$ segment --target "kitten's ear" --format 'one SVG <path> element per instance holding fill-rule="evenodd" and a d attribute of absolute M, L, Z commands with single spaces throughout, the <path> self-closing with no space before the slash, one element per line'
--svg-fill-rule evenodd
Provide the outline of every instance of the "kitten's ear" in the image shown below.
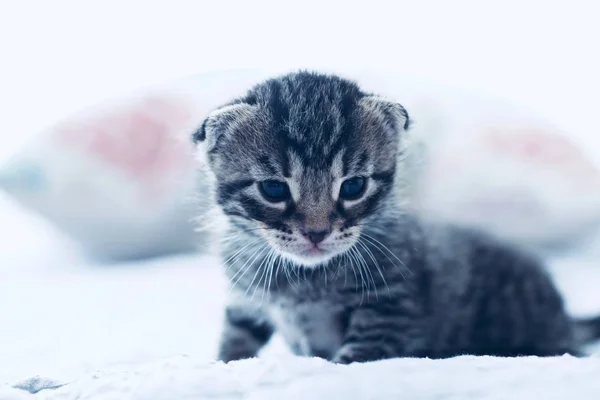
<path fill-rule="evenodd" d="M 382 97 L 373 95 L 362 98 L 359 102 L 359 105 L 365 113 L 383 121 L 390 126 L 393 131 L 399 132 L 408 130 L 412 121 L 411 121 L 405 108 L 401 104 Z"/>
<path fill-rule="evenodd" d="M 248 119 L 255 113 L 256 107 L 245 103 L 236 103 L 238 104 L 228 105 L 213 111 L 208 116 L 202 123 L 200 127 L 192 136 L 193 143 L 198 144 L 201 142 L 205 142 L 207 150 L 214 149 L 220 138 L 227 134 L 232 128 Z"/>

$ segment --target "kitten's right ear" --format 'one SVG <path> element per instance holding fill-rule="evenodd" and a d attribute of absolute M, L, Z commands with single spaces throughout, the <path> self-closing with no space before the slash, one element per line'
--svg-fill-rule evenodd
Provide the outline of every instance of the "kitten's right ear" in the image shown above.
<path fill-rule="evenodd" d="M 364 97 L 360 100 L 359 104 L 365 113 L 379 116 L 384 121 L 396 132 L 406 131 L 409 129 L 412 122 L 405 108 L 399 103 L 374 95 Z"/>
<path fill-rule="evenodd" d="M 253 106 L 246 103 L 239 103 L 230 105 L 217 109 L 210 113 L 206 119 L 202 123 L 198 130 L 192 136 L 193 143 L 197 145 L 201 142 L 205 142 L 207 150 L 213 149 L 221 138 L 229 132 L 236 126 L 245 121 L 253 116 L 256 110 L 256 106 Z"/>

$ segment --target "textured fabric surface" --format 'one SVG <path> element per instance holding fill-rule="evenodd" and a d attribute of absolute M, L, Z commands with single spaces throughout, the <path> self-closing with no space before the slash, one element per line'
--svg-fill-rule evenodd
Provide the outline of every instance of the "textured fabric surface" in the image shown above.
<path fill-rule="evenodd" d="M 385 361 L 367 365 L 335 366 L 320 360 L 290 357 L 277 336 L 258 359 L 225 365 L 211 362 L 215 355 L 226 291 L 222 272 L 217 258 L 199 255 L 113 264 L 97 264 L 83 258 L 43 220 L 32 216 L 9 200 L 0 196 L 0 236 L 5 244 L 0 253 L 0 327 L 0 399 L 158 399 L 174 400 L 211 398 L 234 399 L 326 398 L 371 399 L 385 398 L 462 399 L 468 398 L 499 399 L 595 399 L 600 390 L 600 358 L 578 359 L 567 357 L 548 359 L 499 359 L 466 357 L 442 361 L 410 360 Z M 597 289 L 600 284 L 600 271 L 595 260 L 579 259 L 554 260 L 549 264 L 558 285 L 566 297 L 568 308 L 574 315 L 593 315 L 600 311 L 600 302 Z"/>
<path fill-rule="evenodd" d="M 577 359 L 565 356 L 549 359 L 531 358 L 513 359 L 461 357 L 439 361 L 410 359 L 394 360 L 346 366 L 333 365 L 322 360 L 305 358 L 253 359 L 228 364 L 197 362 L 189 358 L 179 357 L 157 362 L 102 371 L 86 375 L 55 389 L 50 388 L 33 394 L 6 386 L 0 389 L 0 399 L 111 399 L 130 400 L 241 399 L 426 399 L 597 399 L 600 392 L 600 358 Z"/>

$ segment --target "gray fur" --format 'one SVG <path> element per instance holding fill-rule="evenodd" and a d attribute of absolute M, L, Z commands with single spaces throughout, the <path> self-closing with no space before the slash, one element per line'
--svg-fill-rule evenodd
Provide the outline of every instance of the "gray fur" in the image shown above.
<path fill-rule="evenodd" d="M 408 115 L 402 106 L 361 91 L 353 82 L 334 76 L 299 71 L 258 84 L 245 95 L 211 114 L 193 138 L 204 146 L 215 181 L 216 200 L 229 220 L 228 237 L 222 244 L 225 267 L 232 286 L 231 302 L 227 308 L 219 358 L 228 361 L 255 356 L 277 330 L 296 354 L 321 357 L 340 363 L 360 362 L 395 357 L 447 357 L 463 354 L 510 356 L 525 355 L 546 356 L 578 352 L 576 325 L 564 312 L 563 301 L 538 260 L 481 233 L 429 223 L 406 213 L 400 205 L 404 199 L 395 199 L 405 145 L 407 141 Z M 262 197 L 257 183 L 271 178 L 288 183 L 291 197 L 283 203 L 271 204 Z M 352 176 L 369 177 L 365 196 L 353 202 L 339 198 L 340 183 Z M 314 248 L 304 233 L 314 231 L 328 232 L 325 240 Z M 585 339 L 598 336 L 596 331 Z"/>

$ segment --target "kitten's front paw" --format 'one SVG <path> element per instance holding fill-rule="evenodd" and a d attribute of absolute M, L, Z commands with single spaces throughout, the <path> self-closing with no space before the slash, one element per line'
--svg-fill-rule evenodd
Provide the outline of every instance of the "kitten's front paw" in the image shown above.
<path fill-rule="evenodd" d="M 380 360 L 387 358 L 389 358 L 382 349 L 376 347 L 358 344 L 349 344 L 342 347 L 336 354 L 332 360 L 334 363 L 341 364 L 350 364 L 356 362 L 366 362 Z"/>
<path fill-rule="evenodd" d="M 229 351 L 225 350 L 221 350 L 218 356 L 218 360 L 227 363 L 231 361 L 236 361 L 245 359 L 254 358 L 256 355 L 250 352 L 237 349 L 239 350 L 233 350 Z"/>
<path fill-rule="evenodd" d="M 235 335 L 233 331 L 229 331 L 224 336 L 219 349 L 218 360 L 226 363 L 233 361 L 241 360 L 256 357 L 258 350 L 260 347 L 258 343 L 253 338 L 246 335 Z"/>

